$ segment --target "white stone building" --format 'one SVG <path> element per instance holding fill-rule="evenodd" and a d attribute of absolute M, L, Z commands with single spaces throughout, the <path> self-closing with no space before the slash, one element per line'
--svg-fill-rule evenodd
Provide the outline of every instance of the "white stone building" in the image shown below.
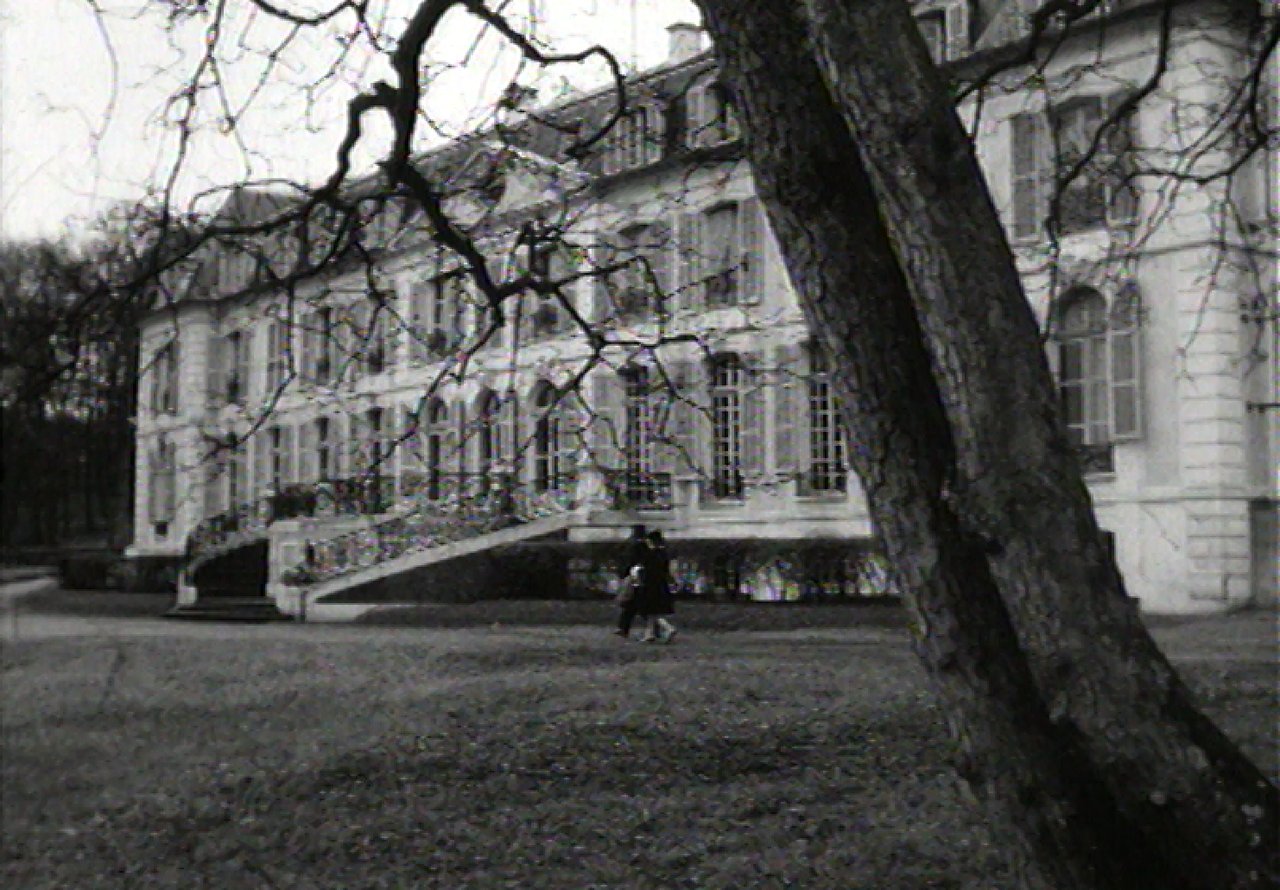
<path fill-rule="evenodd" d="M 772 599 L 848 597 L 889 594 L 861 493 L 846 469 L 838 413 L 740 155 L 738 128 L 695 28 L 674 27 L 670 63 L 633 81 L 629 113 L 592 156 L 576 166 L 557 160 L 555 137 L 525 121 L 505 143 L 490 133 L 423 159 L 453 185 L 449 208 L 482 245 L 498 282 L 527 273 L 568 297 L 528 291 L 495 338 L 472 350 L 490 317 L 462 264 L 424 237 L 422 220 L 388 210 L 367 217 L 373 266 L 347 267 L 290 289 L 252 281 L 252 261 L 233 250 L 211 252 L 144 332 L 134 556 L 193 556 L 210 567 L 230 552 L 270 542 L 265 591 L 288 613 L 354 589 L 404 596 L 407 585 L 439 587 L 430 566 L 515 545 L 553 555 L 552 584 L 592 587 L 606 542 L 620 542 L 637 521 L 665 530 L 691 595 Z M 1246 64 L 1249 23 L 1237 5 L 1186 1 L 1172 10 L 1167 70 L 1156 88 L 1110 129 L 1092 163 L 1075 164 L 1113 108 L 1152 76 L 1164 4 L 1129 3 L 1077 28 L 1029 85 L 1025 64 L 962 104 L 1023 271 L 1103 526 L 1110 530 L 1130 591 L 1151 611 L 1194 612 L 1277 599 L 1278 426 L 1276 59 L 1266 73 L 1272 141 L 1229 178 L 1194 180 L 1234 158 L 1218 123 Z M 1016 1 L 994 8 L 957 1 L 919 6 L 923 34 L 958 78 L 980 71 L 1026 32 Z M 608 113 L 608 93 L 547 108 L 538 116 L 595 123 Z M 228 203 L 227 218 L 258 217 L 288 202 L 247 188 Z M 569 308 L 617 341 L 602 348 L 581 332 Z M 1079 176 L 1059 190 L 1053 180 L 1077 165 Z M 469 355 L 466 375 L 449 374 Z"/>

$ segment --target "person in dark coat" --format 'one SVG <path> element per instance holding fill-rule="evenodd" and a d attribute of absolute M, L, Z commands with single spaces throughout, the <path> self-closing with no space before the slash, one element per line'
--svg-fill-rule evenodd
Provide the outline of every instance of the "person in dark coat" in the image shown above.
<path fill-rule="evenodd" d="M 632 527 L 626 560 L 619 568 L 618 575 L 621 588 L 617 602 L 620 610 L 617 626 L 614 633 L 625 638 L 630 636 L 631 628 L 639 610 L 642 597 L 639 580 L 643 570 L 643 562 L 648 549 L 645 525 L 636 525 Z"/>
<path fill-rule="evenodd" d="M 655 529 L 648 534 L 646 547 L 643 553 L 639 602 L 637 613 L 648 621 L 648 629 L 641 641 L 648 642 L 670 642 L 679 632 L 670 619 L 675 611 L 669 556 L 662 533 Z"/>

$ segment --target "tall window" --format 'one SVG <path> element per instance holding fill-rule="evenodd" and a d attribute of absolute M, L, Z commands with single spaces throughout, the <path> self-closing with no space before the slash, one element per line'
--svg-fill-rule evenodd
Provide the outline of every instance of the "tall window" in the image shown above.
<path fill-rule="evenodd" d="M 846 491 L 846 462 L 844 429 L 832 384 L 830 370 L 823 353 L 815 347 L 810 349 L 810 374 L 808 378 L 808 407 L 810 466 L 806 481 L 808 491 L 815 493 Z"/>
<path fill-rule="evenodd" d="M 496 393 L 487 389 L 480 397 L 477 403 L 475 458 L 475 467 L 477 475 L 488 478 L 493 472 L 501 453 L 501 402 Z"/>
<path fill-rule="evenodd" d="M 269 399 L 285 382 L 288 369 L 289 357 L 288 328 L 285 323 L 274 319 L 268 324 L 267 333 L 266 394 Z"/>
<path fill-rule="evenodd" d="M 743 455 L 743 392 L 746 380 L 745 368 L 737 356 L 724 356 L 715 361 L 712 367 L 711 401 L 713 434 L 712 445 L 712 495 L 718 498 L 741 498 L 745 492 L 742 469 Z"/>
<path fill-rule="evenodd" d="M 287 436 L 285 429 L 279 426 L 273 426 L 267 431 L 268 441 L 269 480 L 271 489 L 276 492 L 280 492 L 287 482 L 288 447 Z"/>
<path fill-rule="evenodd" d="M 250 488 L 247 454 L 247 446 L 244 442 L 240 442 L 226 452 L 226 479 L 227 505 L 229 509 L 234 510 L 248 500 L 248 495 Z"/>
<path fill-rule="evenodd" d="M 337 329 L 333 307 L 323 306 L 308 314 L 303 325 L 303 372 L 308 379 L 315 383 L 324 384 L 330 383 L 334 379 L 337 365 Z"/>
<path fill-rule="evenodd" d="M 176 510 L 176 453 L 174 445 L 167 437 L 161 436 L 157 441 L 152 454 L 152 464 L 149 518 L 152 524 L 155 534 L 162 537 L 168 535 L 168 528 L 174 517 Z"/>
<path fill-rule="evenodd" d="M 558 490 L 564 487 L 571 475 L 572 465 L 566 453 L 566 442 L 569 436 L 558 391 L 548 383 L 539 384 L 534 394 L 535 422 L 533 449 L 533 479 L 535 490 L 540 491 Z"/>
<path fill-rule="evenodd" d="M 735 203 L 726 203 L 715 207 L 705 213 L 701 221 L 699 242 L 700 274 L 705 292 L 705 303 L 709 307 L 738 305 L 740 299 L 740 271 L 742 256 L 740 232 L 739 205 Z"/>
<path fill-rule="evenodd" d="M 603 280 L 614 316 L 620 319 L 642 318 L 661 311 L 664 297 L 669 288 L 671 236 L 670 226 L 663 222 L 649 222 L 628 226 L 617 233 L 605 259 L 608 264 L 621 266 Z"/>
<path fill-rule="evenodd" d="M 416 286 L 411 297 L 411 317 L 412 334 L 411 359 L 416 362 L 427 362 L 444 357 L 457 347 L 464 337 L 468 287 L 466 272 L 456 270 L 436 276 Z"/>
<path fill-rule="evenodd" d="M 426 495 L 429 500 L 438 500 L 444 495 L 446 484 L 445 464 L 449 456 L 448 442 L 451 419 L 448 404 L 441 399 L 435 397 L 428 406 L 424 461 L 426 465 Z"/>
<path fill-rule="evenodd" d="M 1108 226 L 1121 226 L 1130 223 L 1136 213 L 1136 192 L 1130 177 L 1133 121 L 1125 118 L 1104 127 L 1117 101 L 1115 97 L 1081 96 L 1050 109 L 1047 116 L 1042 112 L 1029 112 L 1015 116 L 1011 121 L 1013 214 L 1012 228 L 1015 238 L 1030 238 L 1039 235 L 1048 215 L 1054 189 L 1058 188 L 1057 212 L 1051 222 L 1062 235 Z"/>
<path fill-rule="evenodd" d="M 173 414 L 178 412 L 179 406 L 180 373 L 178 344 L 176 340 L 169 340 L 154 355 L 152 370 L 152 411 L 157 414 Z"/>
<path fill-rule="evenodd" d="M 247 338 L 243 331 L 234 331 L 227 336 L 226 347 L 227 372 L 226 383 L 226 402 L 236 404 L 242 404 L 247 394 L 247 379 L 248 359 Z"/>
<path fill-rule="evenodd" d="M 561 295 L 551 291 L 538 291 L 530 294 L 525 305 L 527 317 L 522 320 L 521 335 L 525 341 L 564 331 L 569 327 L 569 315 L 563 307 Z M 545 240 L 529 246 L 529 274 L 545 283 L 563 282 L 575 271 L 576 261 L 572 250 L 566 245 L 553 240 Z"/>
<path fill-rule="evenodd" d="M 623 444 L 626 472 L 629 477 L 644 477 L 654 470 L 654 402 L 649 371 L 641 366 L 624 369 L 622 376 L 625 404 L 625 423 L 623 431 Z"/>
<path fill-rule="evenodd" d="M 316 469 L 316 481 L 321 482 L 331 479 L 335 476 L 334 457 L 331 424 L 331 420 L 325 416 L 315 420 L 314 433 L 316 453 L 315 465 Z"/>
<path fill-rule="evenodd" d="M 1055 340 L 1058 354 L 1058 381 L 1063 414 L 1070 443 L 1079 450 L 1088 470 L 1107 471 L 1112 469 L 1111 444 L 1140 437 L 1141 401 L 1138 342 L 1139 302 L 1136 286 L 1121 287 L 1110 307 L 1100 291 L 1078 286 L 1064 294 L 1057 307 Z"/>

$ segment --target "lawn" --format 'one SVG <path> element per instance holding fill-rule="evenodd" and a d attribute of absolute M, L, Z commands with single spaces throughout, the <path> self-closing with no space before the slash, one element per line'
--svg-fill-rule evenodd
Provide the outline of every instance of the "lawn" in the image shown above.
<path fill-rule="evenodd" d="M 596 626 L 511 627 L 477 619 L 475 628 L 265 626 L 229 629 L 222 640 L 192 634 L 17 642 L 4 652 L 3 850 L 0 884 L 8 888 L 478 888 L 867 888 L 1011 888 L 1001 853 L 990 842 L 947 770 L 948 739 L 902 631 L 894 627 L 796 629 L 786 633 L 689 631 L 670 647 L 623 642 Z M 1265 646 L 1196 646 L 1195 631 L 1177 627 L 1186 671 L 1210 711 L 1275 777 L 1275 663 Z"/>

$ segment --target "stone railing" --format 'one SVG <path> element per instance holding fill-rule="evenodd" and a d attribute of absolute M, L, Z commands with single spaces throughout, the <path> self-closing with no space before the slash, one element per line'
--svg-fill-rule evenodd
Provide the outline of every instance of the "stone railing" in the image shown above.
<path fill-rule="evenodd" d="M 566 513 L 574 508 L 573 495 L 564 491 L 533 491 L 516 485 L 510 476 L 495 475 L 451 480 L 449 495 L 430 498 L 420 492 L 401 513 L 328 540 L 310 542 L 304 562 L 282 574 L 282 580 L 289 584 L 304 586 L 337 577 L 415 552 L 425 551 L 539 519 Z M 442 488 L 433 486 L 429 493 L 439 495 Z"/>

